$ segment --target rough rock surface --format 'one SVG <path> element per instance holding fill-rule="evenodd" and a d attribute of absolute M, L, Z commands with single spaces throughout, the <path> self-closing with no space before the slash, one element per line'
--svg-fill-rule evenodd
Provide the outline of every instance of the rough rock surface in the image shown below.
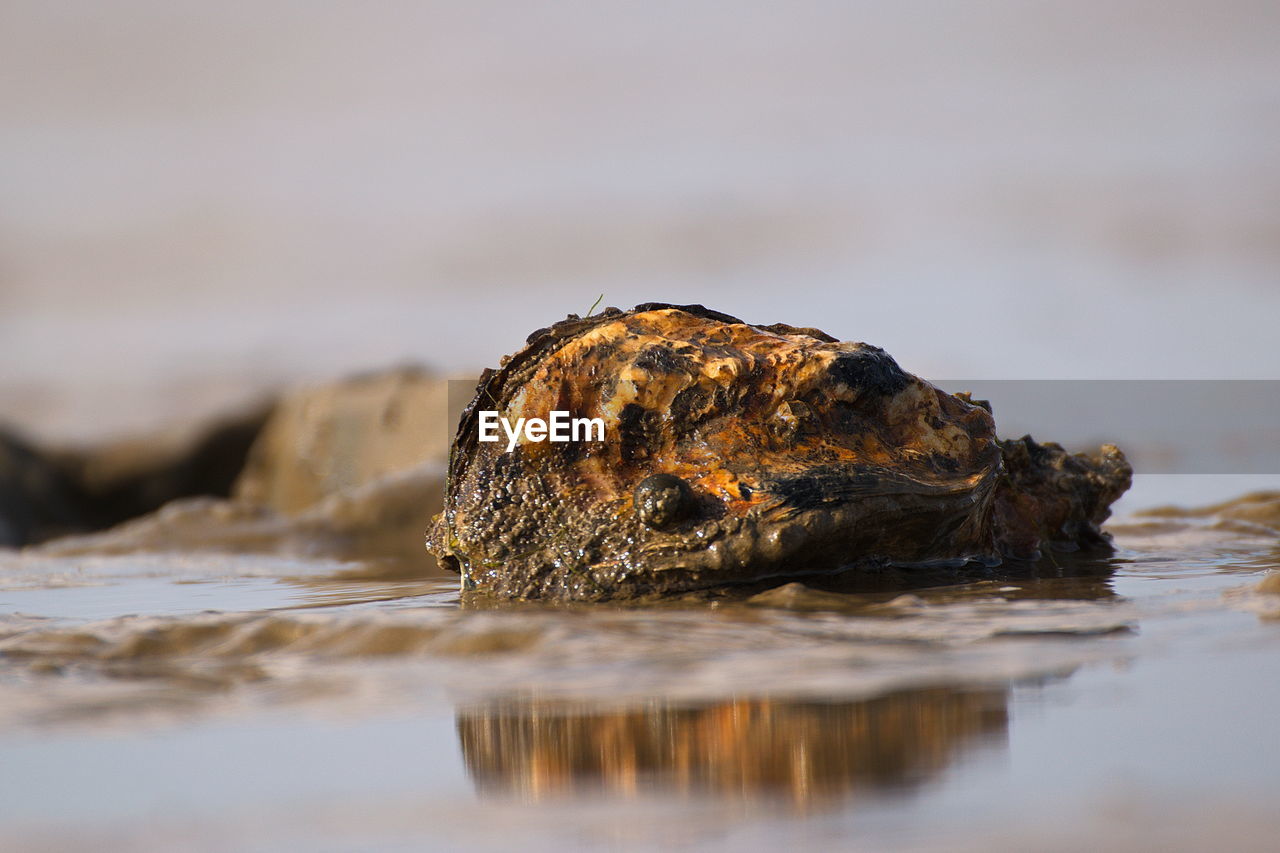
<path fill-rule="evenodd" d="M 1095 457 L 1067 454 L 1057 445 L 998 441 L 990 411 L 960 395 L 950 395 L 904 371 L 881 348 L 841 342 L 818 330 L 780 325 L 754 326 L 707 308 L 653 303 L 565 321 L 530 334 L 526 347 L 483 376 L 455 437 L 444 510 L 429 535 L 429 546 L 445 564 L 461 570 L 465 586 L 509 597 L 599 599 L 668 593 L 772 578 L 932 564 L 994 565 L 1002 559 L 1035 559 L 1045 547 L 1076 549 L 1106 545 L 1099 527 L 1111 502 L 1129 486 L 1131 470 L 1118 450 L 1108 445 Z M 605 421 L 606 441 L 557 443 L 522 440 L 514 449 L 478 440 L 479 414 L 488 409 L 513 422 L 560 411 Z"/>

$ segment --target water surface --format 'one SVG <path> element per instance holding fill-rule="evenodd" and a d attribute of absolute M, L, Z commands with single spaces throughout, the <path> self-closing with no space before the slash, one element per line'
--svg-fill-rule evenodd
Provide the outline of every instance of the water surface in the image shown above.
<path fill-rule="evenodd" d="M 563 849 L 567 846 L 843 849 L 1270 849 L 1280 825 L 1271 807 L 1280 769 L 1273 710 L 1280 705 L 1280 596 L 1258 590 L 1280 559 L 1275 532 L 1280 498 L 1232 503 L 1213 512 L 1128 516 L 1111 525 L 1119 547 L 1114 557 L 1044 569 L 1040 576 L 851 595 L 790 586 L 757 595 L 644 607 L 496 606 L 464 599 L 451 576 L 414 578 L 338 561 L 220 554 L 55 556 L 33 551 L 5 555 L 0 599 L 0 822 L 20 849 L 388 849 L 432 847 Z M 1139 482 L 1139 498 L 1171 486 Z"/>

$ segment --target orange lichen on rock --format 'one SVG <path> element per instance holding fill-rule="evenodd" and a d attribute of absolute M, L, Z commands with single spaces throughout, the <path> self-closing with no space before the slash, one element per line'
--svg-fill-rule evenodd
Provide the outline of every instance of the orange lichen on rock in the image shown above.
<path fill-rule="evenodd" d="M 990 411 L 903 371 L 882 349 L 862 343 L 840 342 L 817 330 L 780 325 L 756 326 L 698 306 L 647 304 L 625 313 L 612 308 L 594 317 L 570 319 L 532 334 L 525 348 L 485 375 L 455 439 L 445 511 L 431 533 L 431 548 L 463 572 L 466 584 L 520 597 L 596 598 L 667 592 L 784 575 L 820 573 L 892 563 L 996 559 L 998 537 L 992 523 L 997 485 L 1009 481 Z M 487 409 L 514 423 L 561 412 L 604 423 L 604 441 L 557 443 L 520 439 L 511 447 L 476 441 L 477 417 Z M 1040 544 L 1036 534 L 1020 528 L 1003 537 L 1023 552 Z M 1124 487 L 1108 470 L 1108 488 L 1095 490 L 1102 510 Z M 1013 494 L 1002 513 L 1016 521 L 1024 517 Z M 1074 502 L 1064 518 L 1050 529 L 1072 528 Z M 1096 526 L 1096 511 L 1081 523 Z"/>

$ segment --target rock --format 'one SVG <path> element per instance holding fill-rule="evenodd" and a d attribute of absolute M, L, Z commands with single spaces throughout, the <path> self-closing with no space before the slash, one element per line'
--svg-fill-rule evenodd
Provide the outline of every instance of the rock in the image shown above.
<path fill-rule="evenodd" d="M 1257 491 L 1229 500 L 1206 506 L 1192 508 L 1173 506 L 1154 507 L 1140 511 L 1135 514 L 1144 517 L 1167 519 L 1210 519 L 1214 525 L 1243 532 L 1258 532 L 1273 533 L 1280 532 L 1280 491 Z"/>
<path fill-rule="evenodd" d="M 882 349 L 862 343 L 843 343 L 813 328 L 751 324 L 702 307 L 649 303 L 625 312 L 614 308 L 537 330 L 497 371 L 486 371 L 460 424 L 451 457 L 444 512 L 432 528 L 428 545 L 444 563 L 461 571 L 464 587 L 515 598 L 622 599 L 849 571 L 930 570 L 939 566 L 989 568 L 1003 560 L 1035 561 L 1044 549 L 1109 549 L 1100 525 L 1131 480 L 1131 469 L 1118 449 L 1107 445 L 1098 456 L 1070 455 L 1056 444 L 998 440 L 989 406 L 949 394 L 906 372 Z M 603 424 L 604 440 L 546 441 L 529 429 L 513 442 L 481 440 L 481 428 L 495 417 L 507 424 L 551 419 L 556 411 Z"/>
<path fill-rule="evenodd" d="M 228 413 L 207 422 L 184 425 L 159 432 L 94 447 L 57 453 L 58 462 L 75 480 L 87 503 L 88 530 L 102 529 L 153 512 L 178 499 L 198 496 L 227 497 L 245 465 L 247 457 L 273 408 L 272 401 L 264 401 L 239 411 Z"/>
<path fill-rule="evenodd" d="M 282 396 L 251 452 L 232 493 L 237 500 L 293 515 L 305 511 L 328 497 L 347 493 L 385 477 L 427 465 L 442 465 L 447 459 L 452 425 L 448 419 L 447 382 L 418 368 L 402 368 L 299 389 Z"/>
<path fill-rule="evenodd" d="M 376 577 L 420 575 L 430 571 L 435 564 L 422 548 L 425 520 L 440 509 L 444 466 L 427 464 L 406 472 L 392 473 L 371 483 L 330 496 L 307 509 L 291 515 L 244 501 L 200 497 L 174 501 L 157 511 L 102 531 L 59 538 L 39 546 L 40 553 L 58 556 L 197 551 L 235 553 L 267 553 L 385 563 Z"/>
<path fill-rule="evenodd" d="M 56 461 L 15 434 L 0 431 L 0 547 L 17 547 L 86 528 L 88 507 L 80 486 Z"/>
<path fill-rule="evenodd" d="M 440 511 L 450 431 L 446 382 L 415 368 L 403 368 L 302 388 L 285 394 L 267 410 L 214 428 L 186 456 L 148 458 L 145 442 L 132 442 L 109 453 L 87 454 L 72 466 L 99 495 L 117 495 L 121 506 L 131 510 L 120 524 L 104 531 L 65 538 L 46 544 L 41 551 L 56 554 L 208 551 L 273 553 L 388 562 L 398 574 L 422 574 L 435 565 L 421 545 L 431 517 Z M 204 483 L 209 497 L 175 500 L 180 488 Z M 171 498 L 162 507 L 147 505 L 163 497 Z"/>
<path fill-rule="evenodd" d="M 69 534 L 102 529 L 154 511 L 174 500 L 199 495 L 226 497 L 246 458 L 251 445 L 266 419 L 268 408 L 265 404 L 206 423 L 175 428 L 147 436 L 83 448 L 55 449 L 37 446 L 11 433 L 0 433 L 0 545 L 17 548 Z"/>

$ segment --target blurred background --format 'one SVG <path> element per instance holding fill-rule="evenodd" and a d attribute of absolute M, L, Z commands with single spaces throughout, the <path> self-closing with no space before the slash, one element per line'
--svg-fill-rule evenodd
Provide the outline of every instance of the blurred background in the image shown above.
<path fill-rule="evenodd" d="M 0 5 L 0 417 L 44 439 L 79 442 L 213 411 L 281 383 L 418 361 L 452 375 L 471 373 L 519 347 L 528 331 L 590 306 L 699 301 L 752 322 L 809 325 L 885 347 L 910 371 L 938 378 L 1280 379 L 1280 148 L 1280 6 L 1267 0 L 887 2 L 493 2 L 63 2 L 5 0 Z"/>

